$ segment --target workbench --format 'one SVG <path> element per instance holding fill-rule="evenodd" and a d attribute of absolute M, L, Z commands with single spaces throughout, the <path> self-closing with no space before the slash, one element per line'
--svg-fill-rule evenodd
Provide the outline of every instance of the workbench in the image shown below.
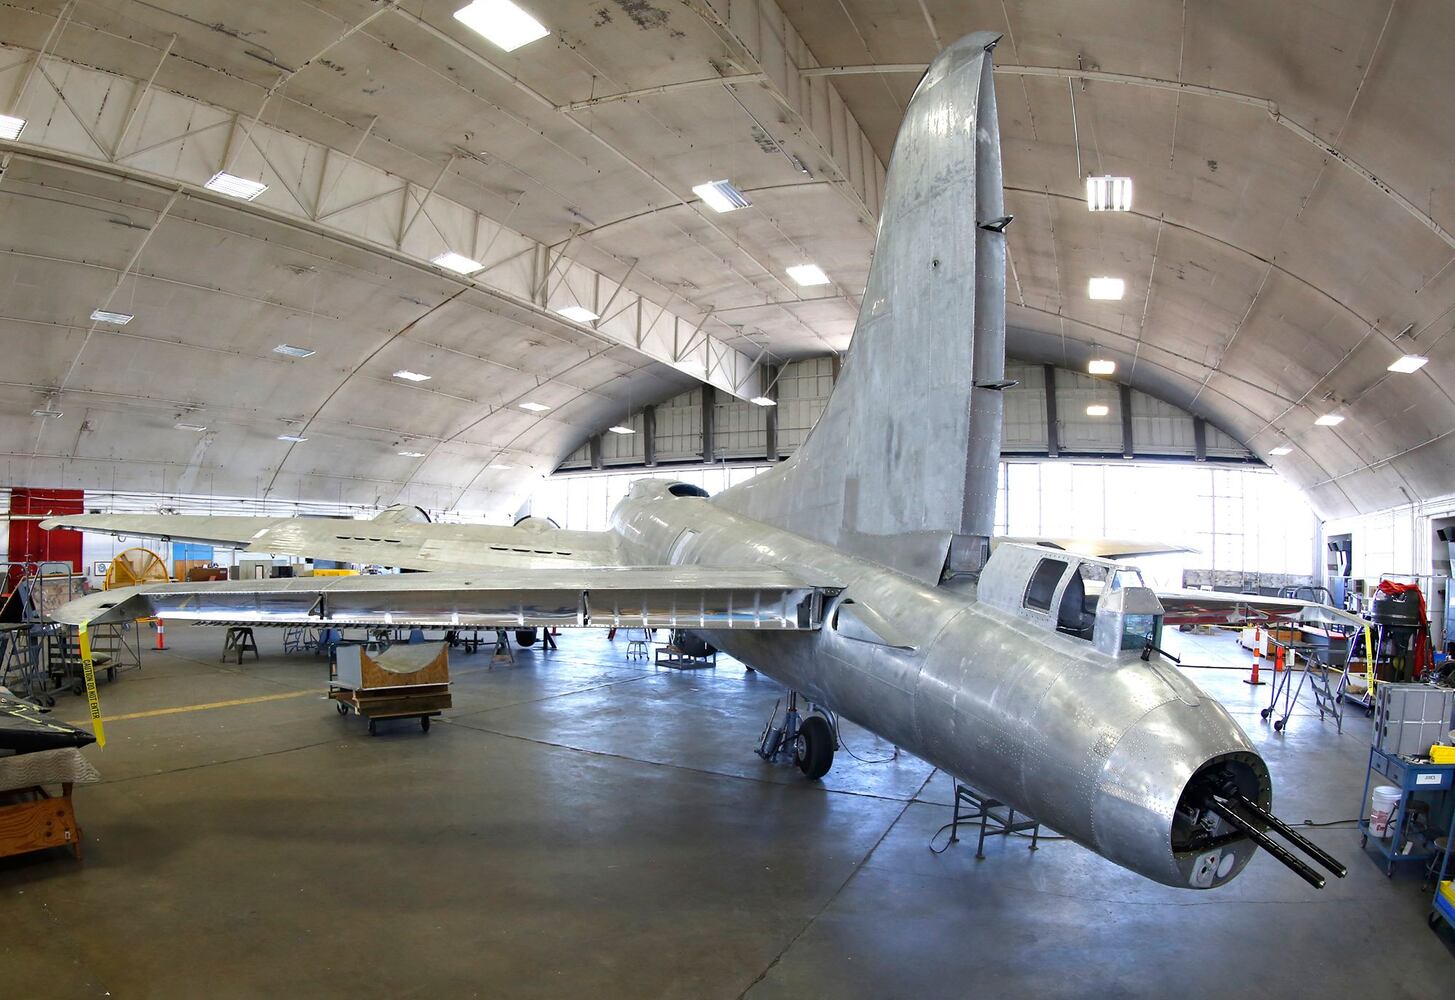
<path fill-rule="evenodd" d="M 1402 853 L 1410 795 L 1418 793 L 1449 793 L 1455 785 L 1455 764 L 1435 764 L 1392 755 L 1371 746 L 1360 810 L 1361 847 L 1366 849 L 1371 838 L 1383 859 L 1386 875 L 1391 876 L 1395 864 L 1418 861 L 1428 863 L 1435 855 L 1435 851 L 1413 849 L 1408 853 Z M 1389 837 L 1381 838 L 1372 833 L 1368 815 L 1371 789 L 1374 774 L 1379 774 L 1402 793 Z M 1455 839 L 1455 811 L 1452 812 L 1448 835 Z"/>
<path fill-rule="evenodd" d="M 73 808 L 72 791 L 74 784 L 99 781 L 99 774 L 76 748 L 61 748 L 0 758 L 0 858 L 59 846 L 68 848 L 77 860 L 82 858 L 81 832 Z M 45 787 L 60 785 L 61 795 L 52 795 Z"/>

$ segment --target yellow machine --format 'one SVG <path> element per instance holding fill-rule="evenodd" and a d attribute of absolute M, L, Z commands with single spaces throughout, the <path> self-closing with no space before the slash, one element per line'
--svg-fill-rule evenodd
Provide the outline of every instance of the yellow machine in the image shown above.
<path fill-rule="evenodd" d="M 147 548 L 134 547 L 122 551 L 115 556 L 108 567 L 103 584 L 105 590 L 133 586 L 145 583 L 168 582 L 170 578 L 166 565 L 159 555 Z"/>

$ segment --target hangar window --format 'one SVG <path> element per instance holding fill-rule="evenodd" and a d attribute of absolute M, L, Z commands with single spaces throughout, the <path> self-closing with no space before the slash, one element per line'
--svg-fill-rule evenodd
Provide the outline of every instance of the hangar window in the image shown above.
<path fill-rule="evenodd" d="M 1032 575 L 1024 597 L 1024 605 L 1029 608 L 1049 613 L 1056 588 L 1067 567 L 1067 562 L 1060 560 L 1047 558 L 1040 561 Z"/>

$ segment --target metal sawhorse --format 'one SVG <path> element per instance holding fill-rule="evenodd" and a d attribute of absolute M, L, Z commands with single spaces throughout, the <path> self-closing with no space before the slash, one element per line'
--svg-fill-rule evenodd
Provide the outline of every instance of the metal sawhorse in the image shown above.
<path fill-rule="evenodd" d="M 955 799 L 949 844 L 958 842 L 958 828 L 961 823 L 979 820 L 979 831 L 976 860 L 985 859 L 983 848 L 987 836 L 1008 836 L 1027 831 L 1031 832 L 1030 851 L 1038 850 L 1039 821 L 1028 818 L 1017 821 L 1014 809 L 999 800 L 984 795 L 957 782 L 955 790 Z M 1004 816 L 998 815 L 992 811 L 1001 807 L 1007 809 Z M 975 811 L 962 813 L 962 804 Z"/>

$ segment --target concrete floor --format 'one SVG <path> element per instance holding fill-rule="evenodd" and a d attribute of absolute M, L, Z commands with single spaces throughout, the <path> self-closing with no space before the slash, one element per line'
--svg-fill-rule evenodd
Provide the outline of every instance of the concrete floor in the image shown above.
<path fill-rule="evenodd" d="M 760 762 L 751 751 L 781 688 L 724 658 L 715 671 L 659 671 L 623 660 L 624 642 L 593 632 L 563 634 L 559 653 L 519 652 L 516 665 L 488 669 L 489 654 L 454 657 L 455 708 L 427 734 L 401 723 L 371 740 L 361 719 L 341 719 L 321 696 L 327 668 L 311 655 L 281 656 L 279 632 L 262 633 L 262 662 L 220 665 L 221 630 L 171 626 L 168 653 L 148 653 L 144 668 L 101 686 L 109 745 L 87 751 L 105 779 L 76 793 L 88 857 L 81 865 L 59 851 L 0 861 L 0 995 L 20 997 L 815 997 L 919 997 L 1016 993 L 1040 997 L 1226 997 L 1235 995 L 1448 998 L 1455 994 L 1455 935 L 1430 932 L 1417 872 L 1386 878 L 1348 827 L 1315 829 L 1310 836 L 1350 864 L 1350 877 L 1317 892 L 1262 855 L 1227 889 L 1202 894 L 1150 884 L 1069 843 L 994 842 L 977 863 L 972 841 L 933 855 L 926 845 L 948 817 L 951 781 L 914 758 L 865 765 L 841 753 L 822 784 Z M 1344 821 L 1358 814 L 1368 739 L 1362 715 L 1340 735 L 1305 709 L 1279 737 L 1257 718 L 1269 688 L 1247 688 L 1240 669 L 1194 669 L 1196 680 L 1225 701 L 1262 749 L 1277 780 L 1277 809 L 1286 820 Z M 1193 661 L 1244 664 L 1228 640 L 1179 637 Z M 890 748 L 852 727 L 845 735 L 860 757 L 879 758 Z M 65 720 L 85 717 L 84 700 L 67 696 L 56 711 Z"/>

